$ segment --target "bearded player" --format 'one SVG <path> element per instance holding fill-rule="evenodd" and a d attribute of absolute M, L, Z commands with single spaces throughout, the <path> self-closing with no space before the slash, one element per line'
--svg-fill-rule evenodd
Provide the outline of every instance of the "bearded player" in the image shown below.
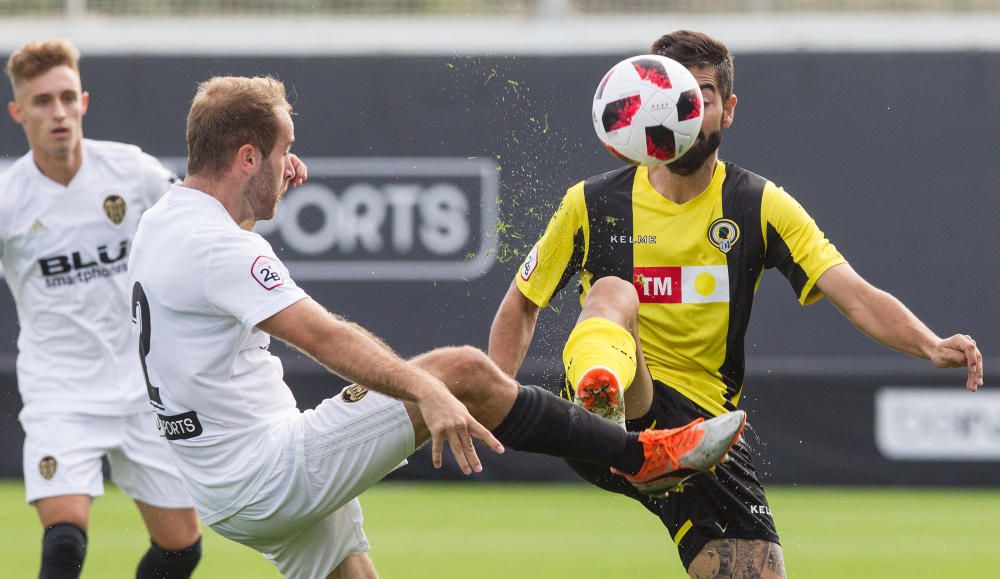
<path fill-rule="evenodd" d="M 801 304 L 811 304 L 825 296 L 862 332 L 890 348 L 931 361 L 935 367 L 968 367 L 966 388 L 974 392 L 983 382 L 982 356 L 970 335 L 939 338 L 893 296 L 872 286 L 856 273 L 799 204 L 782 189 L 758 175 L 717 159 L 723 131 L 732 125 L 737 99 L 733 92 L 733 60 L 726 46 L 701 32 L 677 31 L 657 39 L 650 52 L 674 59 L 687 67 L 697 80 L 704 96 L 704 120 L 699 140 L 681 159 L 662 167 L 626 167 L 584 180 L 569 189 L 542 237 L 529 254 L 499 308 L 491 331 L 489 353 L 502 369 L 514 376 L 520 366 L 534 334 L 538 311 L 579 272 L 583 308 L 563 350 L 567 398 L 632 430 L 676 427 L 695 419 L 735 412 L 743 389 L 745 334 L 755 291 L 764 269 L 776 268 L 786 276 Z M 661 499 L 648 497 L 618 479 L 581 463 L 570 463 L 584 478 L 603 488 L 633 497 L 662 520 L 679 551 L 681 561 L 692 577 L 784 577 L 785 571 L 777 532 L 747 444 L 741 441 L 730 453 L 730 461 L 693 478 Z"/>

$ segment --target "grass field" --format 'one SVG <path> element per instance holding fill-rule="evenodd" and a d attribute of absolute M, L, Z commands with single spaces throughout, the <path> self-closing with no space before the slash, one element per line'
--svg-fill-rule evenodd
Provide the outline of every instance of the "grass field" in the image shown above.
<path fill-rule="evenodd" d="M 656 519 L 628 500 L 582 485 L 444 484 L 383 484 L 363 495 L 367 531 L 373 547 L 372 554 L 383 578 L 553 578 L 684 577 L 671 542 Z M 1000 552 L 995 547 L 1000 531 L 1000 491 L 970 490 L 845 489 L 773 487 L 770 491 L 772 508 L 778 524 L 790 576 L 805 578 L 911 578 L 996 577 L 1000 572 Z M 129 578 L 146 543 L 145 531 L 131 502 L 109 485 L 109 494 L 95 503 L 84 579 Z M 40 533 L 33 509 L 24 505 L 20 481 L 0 482 L 0 577 L 29 578 L 37 575 Z M 203 578 L 275 578 L 280 575 L 256 553 L 206 530 L 205 556 L 195 576 Z"/>

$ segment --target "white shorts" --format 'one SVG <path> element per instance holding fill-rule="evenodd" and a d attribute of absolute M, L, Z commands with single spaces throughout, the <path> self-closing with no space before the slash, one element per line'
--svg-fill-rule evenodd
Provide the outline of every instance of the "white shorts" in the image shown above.
<path fill-rule="evenodd" d="M 291 440 L 286 441 L 278 464 L 256 496 L 236 514 L 210 526 L 221 535 L 257 550 L 274 563 L 285 577 L 300 579 L 324 578 L 351 554 L 367 552 L 370 548 L 362 526 L 361 507 L 356 497 L 403 463 L 414 450 L 414 432 L 403 402 L 357 386 L 348 386 L 341 393 L 294 418 L 298 423 L 288 430 Z"/>
<path fill-rule="evenodd" d="M 102 456 L 107 456 L 111 467 L 111 479 L 128 497 L 156 507 L 167 508 L 192 508 L 193 503 L 175 465 L 166 441 L 160 435 L 151 411 L 123 416 L 100 416 L 69 414 L 56 414 L 20 419 L 26 436 L 23 451 L 23 463 L 27 502 L 32 503 L 38 499 L 66 495 L 87 495 L 94 497 L 103 496 Z"/>

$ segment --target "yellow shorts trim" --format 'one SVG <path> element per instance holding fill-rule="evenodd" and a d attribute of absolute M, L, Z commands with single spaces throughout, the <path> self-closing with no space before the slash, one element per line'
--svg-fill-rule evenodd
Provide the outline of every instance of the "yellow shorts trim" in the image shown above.
<path fill-rule="evenodd" d="M 675 545 L 678 545 L 687 533 L 693 526 L 693 522 L 689 519 L 682 524 L 678 531 L 673 538 Z"/>

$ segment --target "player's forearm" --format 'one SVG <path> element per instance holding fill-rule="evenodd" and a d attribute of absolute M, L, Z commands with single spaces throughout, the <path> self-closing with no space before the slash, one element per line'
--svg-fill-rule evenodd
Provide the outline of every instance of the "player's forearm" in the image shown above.
<path fill-rule="evenodd" d="M 427 389 L 444 388 L 440 383 L 421 370 L 404 361 L 379 339 L 363 328 L 329 312 L 312 299 L 303 299 L 258 324 L 260 329 L 290 344 L 322 364 L 331 371 L 347 379 L 388 395 L 401 399 L 415 401 L 421 398 Z"/>
<path fill-rule="evenodd" d="M 940 338 L 933 332 L 896 298 L 890 294 L 871 286 L 852 308 L 843 312 L 856 327 L 871 338 L 888 347 L 924 359 L 930 359 L 930 353 Z"/>
<path fill-rule="evenodd" d="M 488 351 L 490 357 L 507 375 L 516 376 L 532 340 L 539 310 L 520 295 L 518 290 L 512 287 L 512 291 L 518 292 L 517 297 L 508 292 L 495 317 L 491 329 Z"/>
<path fill-rule="evenodd" d="M 437 381 L 423 371 L 403 360 L 379 339 L 363 328 L 349 321 L 335 318 L 314 350 L 308 353 L 330 370 L 352 382 L 360 384 L 371 389 L 402 400 L 417 401 L 425 395 L 427 389 L 437 386 Z"/>
<path fill-rule="evenodd" d="M 490 336 L 488 351 L 489 356 L 503 372 L 511 376 L 516 376 L 525 356 L 531 340 L 531 331 L 526 330 L 522 325 L 506 324 L 504 319 L 496 318 L 494 322 Z"/>

